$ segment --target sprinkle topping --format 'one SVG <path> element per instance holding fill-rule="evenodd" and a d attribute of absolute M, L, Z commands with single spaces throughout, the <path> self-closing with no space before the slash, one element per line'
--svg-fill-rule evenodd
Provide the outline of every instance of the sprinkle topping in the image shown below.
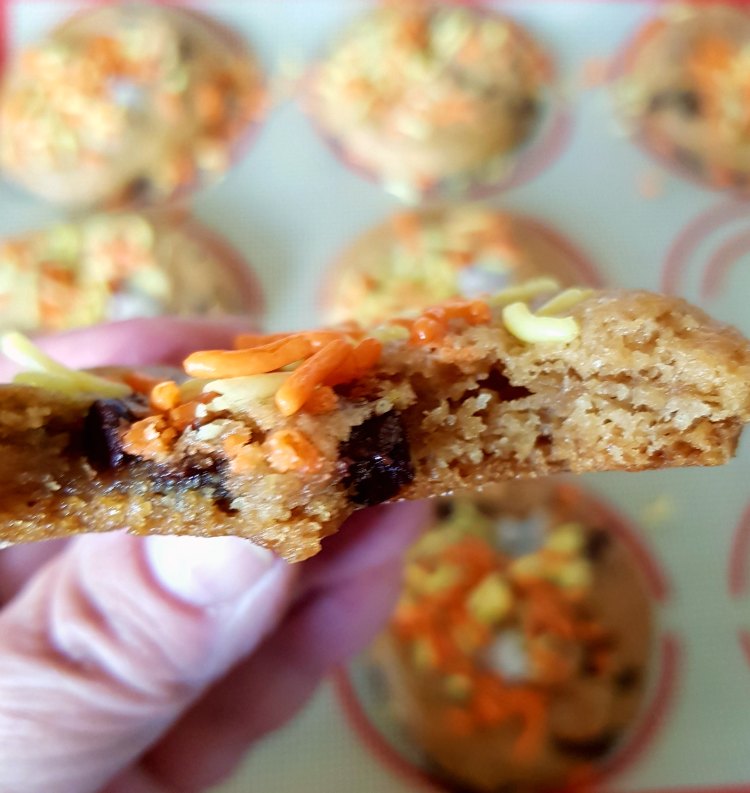
<path fill-rule="evenodd" d="M 539 750 L 548 728 L 549 692 L 580 674 L 575 665 L 582 656 L 592 665 L 592 674 L 605 674 L 613 664 L 608 651 L 608 632 L 588 615 L 585 604 L 593 586 L 593 570 L 585 554 L 586 529 L 578 522 L 561 522 L 551 513 L 544 513 L 546 531 L 537 550 L 516 559 L 496 548 L 493 540 L 506 518 L 490 519 L 470 498 L 450 501 L 451 513 L 418 541 L 411 551 L 404 573 L 404 588 L 389 630 L 404 649 L 405 662 L 418 672 L 441 685 L 440 716 L 448 733 L 466 735 L 513 721 L 519 726 L 513 750 L 519 762 L 529 762 Z"/>

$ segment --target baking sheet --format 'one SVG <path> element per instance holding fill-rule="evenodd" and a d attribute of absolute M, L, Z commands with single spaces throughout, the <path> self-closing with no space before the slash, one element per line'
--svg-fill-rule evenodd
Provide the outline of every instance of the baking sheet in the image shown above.
<path fill-rule="evenodd" d="M 682 294 L 750 334 L 750 206 L 691 182 L 658 165 L 619 131 L 607 85 L 590 85 L 591 77 L 616 54 L 659 3 L 634 1 L 517 0 L 491 3 L 526 25 L 556 59 L 569 121 L 559 141 L 559 152 L 533 180 L 487 199 L 491 205 L 529 214 L 557 228 L 586 252 L 606 282 L 629 287 L 662 288 Z M 663 595 L 658 610 L 660 649 L 656 708 L 651 709 L 637 749 L 604 786 L 612 791 L 750 791 L 750 689 L 749 544 L 748 482 L 750 453 L 744 443 L 737 460 L 725 468 L 586 477 L 585 482 L 637 526 L 648 563 L 663 579 Z M 222 184 L 196 197 L 195 213 L 244 253 L 260 275 L 268 299 L 270 328 L 302 327 L 315 322 L 316 298 L 324 272 L 344 245 L 399 207 L 398 201 L 339 162 L 316 134 L 289 90 L 294 73 L 315 57 L 344 22 L 368 5 L 356 0 L 206 0 L 195 5 L 230 25 L 255 45 L 276 86 L 278 97 L 251 147 Z M 235 778 L 216 791 L 410 791 L 420 789 L 408 771 L 374 740 L 370 724 L 340 681 L 326 684 L 296 721 L 258 746 Z M 0 25 L 8 50 L 33 40 L 82 4 L 65 0 L 0 0 Z M 0 233 L 21 232 L 61 216 L 58 212 L 3 184 L 0 188 Z"/>

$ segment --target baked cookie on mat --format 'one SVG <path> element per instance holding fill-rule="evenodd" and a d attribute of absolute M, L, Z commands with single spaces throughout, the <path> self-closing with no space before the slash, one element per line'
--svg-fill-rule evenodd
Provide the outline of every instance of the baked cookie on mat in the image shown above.
<path fill-rule="evenodd" d="M 461 192 L 473 184 L 493 184 L 505 177 L 516 161 L 521 147 L 534 135 L 540 120 L 552 75 L 550 62 L 537 43 L 518 24 L 489 10 L 451 4 L 409 2 L 385 4 L 364 14 L 342 33 L 311 75 L 307 97 L 310 113 L 322 132 L 350 162 L 371 175 L 398 196 L 411 201 L 427 194 Z"/>
<path fill-rule="evenodd" d="M 191 10 L 170 5 L 106 4 L 80 12 L 57 27 L 38 44 L 20 52 L 8 69 L 0 90 L 0 169 L 5 177 L 44 199 L 67 206 L 112 206 L 157 202 L 174 198 L 220 178 L 228 169 L 252 123 L 258 119 L 265 102 L 260 67 L 244 43 L 230 30 Z"/>
<path fill-rule="evenodd" d="M 257 318 L 263 309 L 260 285 L 246 262 L 214 233 L 184 212 L 153 211 L 93 215 L 0 241 L 0 329 L 53 331 L 140 316 L 248 313 Z"/>
<path fill-rule="evenodd" d="M 647 148 L 713 187 L 747 189 L 750 184 L 750 114 L 747 99 L 750 88 L 750 10 L 738 4 L 701 3 L 668 4 L 638 34 L 625 53 L 617 93 L 618 104 L 627 123 Z"/>
<path fill-rule="evenodd" d="M 380 682 L 386 712 L 422 756 L 422 766 L 451 790 L 547 792 L 590 778 L 597 765 L 613 751 L 638 714 L 646 692 L 653 638 L 652 604 L 643 577 L 626 545 L 606 526 L 611 519 L 589 495 L 566 484 L 514 482 L 478 497 L 463 496 L 435 503 L 435 525 L 412 547 L 405 564 L 402 595 L 387 630 L 374 644 L 368 658 Z"/>

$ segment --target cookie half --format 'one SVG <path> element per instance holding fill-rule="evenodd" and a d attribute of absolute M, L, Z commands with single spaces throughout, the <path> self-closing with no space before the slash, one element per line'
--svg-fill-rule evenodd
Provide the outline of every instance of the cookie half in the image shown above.
<path fill-rule="evenodd" d="M 36 368 L 0 390 L 0 539 L 18 541 L 125 526 L 137 533 L 233 534 L 247 536 L 295 561 L 312 555 L 355 509 L 383 502 L 476 490 L 498 481 L 570 471 L 636 470 L 725 463 L 734 453 L 741 430 L 750 417 L 750 346 L 737 330 L 719 323 L 681 299 L 642 292 L 583 292 L 569 289 L 532 311 L 518 288 L 484 300 L 447 302 L 410 319 L 397 319 L 371 330 L 352 324 L 312 332 L 238 338 L 238 349 L 196 352 L 185 360 L 186 382 L 157 382 L 130 371 L 110 379 L 72 372 L 6 338 L 5 349 Z"/>

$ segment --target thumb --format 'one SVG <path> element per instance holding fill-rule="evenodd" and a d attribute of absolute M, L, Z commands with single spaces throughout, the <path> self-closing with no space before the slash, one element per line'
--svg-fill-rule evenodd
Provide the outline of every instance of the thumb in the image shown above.
<path fill-rule="evenodd" d="M 80 793 L 97 790 L 155 741 L 206 687 L 262 641 L 287 605 L 293 576 L 290 568 L 270 553 L 238 538 L 137 537 L 117 533 L 82 537 L 71 543 L 62 555 L 45 567 L 0 615 L 0 766 L 3 770 L 2 791 L 49 791 Z"/>

